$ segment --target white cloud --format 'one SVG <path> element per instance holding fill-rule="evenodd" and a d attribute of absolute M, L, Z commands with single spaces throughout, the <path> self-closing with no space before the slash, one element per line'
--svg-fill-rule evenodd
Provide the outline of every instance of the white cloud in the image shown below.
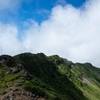
<path fill-rule="evenodd" d="M 22 50 L 23 48 L 22 43 L 19 42 L 17 38 L 18 32 L 17 28 L 13 25 L 6 24 L 0 23 L 0 54 L 5 54 L 3 53 L 9 54 L 9 53 L 13 55 L 17 53 L 18 52 L 24 51 Z"/>
<path fill-rule="evenodd" d="M 41 23 L 41 25 L 40 25 L 36 22 L 32 20 L 24 22 L 27 28 L 23 31 L 23 34 L 22 41 L 19 42 L 18 38 L 17 40 L 18 31 L 16 27 L 15 26 L 7 25 L 3 25 L 5 26 L 0 25 L 1 26 L 0 31 L 0 47 L 2 51 L 0 51 L 0 53 L 4 53 L 15 54 L 23 51 L 29 51 L 34 53 L 39 52 L 43 52 L 47 54 L 48 55 L 54 54 L 58 54 L 59 55 L 75 62 L 90 62 L 94 65 L 98 67 L 100 67 L 100 61 L 99 63 L 100 55 L 100 12 L 99 14 L 100 6 L 100 1 L 98 0 L 89 0 L 88 2 L 84 4 L 84 7 L 80 8 L 76 8 L 70 5 L 67 5 L 63 7 L 59 5 L 53 8 L 50 17 L 49 15 L 49 19 Z M 6 42 L 3 41 L 7 40 L 6 41 Z M 12 45 L 9 44 L 12 43 Z"/>

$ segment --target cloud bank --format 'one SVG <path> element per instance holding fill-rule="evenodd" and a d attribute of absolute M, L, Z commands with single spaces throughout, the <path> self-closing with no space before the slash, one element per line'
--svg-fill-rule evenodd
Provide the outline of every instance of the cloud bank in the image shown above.
<path fill-rule="evenodd" d="M 9 54 L 14 55 L 19 53 L 28 51 L 29 52 L 35 53 L 39 52 L 43 52 L 48 55 L 58 54 L 59 55 L 62 57 L 64 57 L 74 62 L 80 62 L 84 63 L 86 62 L 90 62 L 94 65 L 98 67 L 100 67 L 100 61 L 99 63 L 100 55 L 100 12 L 99 14 L 100 6 L 100 0 L 89 0 L 80 8 L 76 8 L 71 5 L 67 4 L 64 6 L 58 5 L 53 8 L 49 17 L 48 20 L 43 21 L 41 24 L 39 24 L 32 19 L 28 20 L 25 22 L 23 22 L 24 30 L 19 31 L 17 25 L 15 25 L 0 23 L 0 54 Z M 19 39 L 19 36 L 21 36 L 21 39 Z"/>

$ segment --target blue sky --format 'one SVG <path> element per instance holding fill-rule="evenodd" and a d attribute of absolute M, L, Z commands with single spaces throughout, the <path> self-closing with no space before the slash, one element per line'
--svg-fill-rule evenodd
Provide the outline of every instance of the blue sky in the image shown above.
<path fill-rule="evenodd" d="M 77 0 L 77 2 L 74 0 L 33 0 L 29 3 L 27 3 L 27 2 L 22 5 L 22 9 L 20 13 L 21 16 L 22 14 L 23 18 L 22 20 L 23 20 L 27 19 L 32 18 L 36 21 L 40 23 L 42 22 L 40 21 L 42 21 L 48 18 L 48 17 L 50 13 L 50 12 L 54 6 L 59 5 L 65 6 L 66 4 L 70 4 L 76 7 L 79 7 L 83 5 L 85 1 L 86 0 Z"/>
<path fill-rule="evenodd" d="M 99 62 L 100 56 L 100 11 L 100 0 L 0 0 L 0 54 L 4 54 L 15 55 L 24 52 L 30 52 L 35 53 L 42 52 L 46 54 L 47 55 L 52 55 L 57 54 L 74 62 L 80 62 L 82 63 L 89 62 L 98 67 L 100 67 L 100 60 Z"/>
<path fill-rule="evenodd" d="M 6 23 L 10 22 L 14 22 L 19 24 L 19 22 L 25 21 L 29 19 L 32 19 L 38 22 L 39 23 L 40 23 L 44 20 L 48 19 L 49 15 L 51 11 L 54 6 L 59 5 L 65 6 L 66 4 L 70 4 L 75 7 L 79 7 L 83 5 L 85 2 L 85 0 L 76 0 L 78 1 L 72 0 L 26 0 L 21 2 L 19 7 L 18 8 L 14 8 L 10 9 L 9 8 L 1 10 L 2 14 L 0 18 L 2 22 Z"/>

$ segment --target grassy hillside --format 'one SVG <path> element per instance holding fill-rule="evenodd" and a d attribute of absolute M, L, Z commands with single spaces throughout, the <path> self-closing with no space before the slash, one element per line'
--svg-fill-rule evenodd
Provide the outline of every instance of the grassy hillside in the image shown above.
<path fill-rule="evenodd" d="M 82 64 L 78 63 L 75 64 L 72 62 L 62 58 L 57 55 L 47 57 L 47 56 L 42 53 L 35 54 L 29 53 L 22 53 L 24 54 L 20 54 L 13 57 L 6 55 L 1 55 L 0 58 L 0 92 L 1 96 L 4 96 L 5 94 L 6 89 L 10 87 L 20 87 L 30 92 L 46 99 L 47 100 L 100 100 L 100 94 L 99 96 L 100 90 L 99 91 L 100 84 L 100 80 L 99 76 L 100 72 L 100 69 L 93 66 L 89 63 Z"/>
<path fill-rule="evenodd" d="M 99 95 L 100 91 L 100 68 L 97 68 L 92 65 L 93 64 L 87 63 L 82 64 L 78 63 L 74 64 L 75 63 L 69 62 L 66 60 L 61 59 L 61 58 L 59 59 L 55 57 L 55 60 L 56 58 L 58 63 L 59 61 L 58 68 L 59 66 L 59 71 L 63 74 L 67 76 L 70 81 L 80 90 L 81 90 L 84 96 L 87 97 L 88 100 L 100 100 L 100 93 Z M 64 62 L 61 62 L 62 61 Z"/>

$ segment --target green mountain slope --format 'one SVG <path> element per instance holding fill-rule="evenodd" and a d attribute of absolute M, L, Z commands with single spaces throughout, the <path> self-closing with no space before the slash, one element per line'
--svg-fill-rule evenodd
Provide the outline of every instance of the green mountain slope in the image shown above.
<path fill-rule="evenodd" d="M 1 55 L 0 58 L 0 90 L 1 98 L 5 96 L 7 93 L 8 92 L 4 92 L 10 87 L 19 87 L 25 90 L 29 91 L 33 94 L 39 95 L 38 96 L 38 98 L 41 97 L 45 98 L 47 100 L 100 100 L 100 94 L 99 96 L 100 90 L 100 76 L 99 78 L 100 73 L 100 69 L 93 66 L 89 63 L 82 64 L 78 63 L 75 64 L 72 62 L 62 58 L 56 55 L 50 56 L 48 57 L 42 53 L 35 54 L 29 53 L 23 53 L 13 57 L 6 55 Z M 30 98 L 29 100 L 34 100 L 34 98 Z"/>
<path fill-rule="evenodd" d="M 56 65 L 58 65 L 59 69 L 60 72 L 66 75 L 71 82 L 79 89 L 81 90 L 84 96 L 88 98 L 88 100 L 100 100 L 100 93 L 99 95 L 100 91 L 100 68 L 97 68 L 90 64 L 91 63 L 86 63 L 82 64 L 78 63 L 75 64 L 71 62 L 66 61 L 68 60 L 62 59 L 60 57 L 56 58 L 55 56 L 56 62 L 60 62 Z"/>

